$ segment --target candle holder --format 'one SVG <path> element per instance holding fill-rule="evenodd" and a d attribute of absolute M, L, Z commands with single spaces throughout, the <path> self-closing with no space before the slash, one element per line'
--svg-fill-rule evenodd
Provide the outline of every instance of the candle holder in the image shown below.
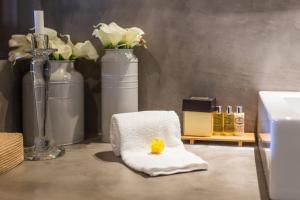
<path fill-rule="evenodd" d="M 65 150 L 62 146 L 57 146 L 53 137 L 50 131 L 48 133 L 46 130 L 47 113 L 48 91 L 49 74 L 48 65 L 49 55 L 57 50 L 55 49 L 49 48 L 49 42 L 48 35 L 34 33 L 31 38 L 31 49 L 26 51 L 33 55 L 31 62 L 30 70 L 32 81 L 32 95 L 33 99 L 32 104 L 34 112 L 33 118 L 35 123 L 33 124 L 34 128 L 34 142 L 33 146 L 29 147 L 25 147 L 25 160 L 47 160 L 56 158 L 64 154 Z"/>

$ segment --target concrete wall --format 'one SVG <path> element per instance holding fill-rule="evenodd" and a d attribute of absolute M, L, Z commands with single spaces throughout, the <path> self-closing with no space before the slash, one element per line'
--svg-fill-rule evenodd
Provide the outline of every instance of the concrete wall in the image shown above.
<path fill-rule="evenodd" d="M 21 95 L 21 82 L 22 76 L 27 70 L 28 63 L 23 62 L 13 68 L 8 61 L 4 60 L 0 60 L 0 131 L 8 131 L 10 132 L 21 131 L 22 128 L 21 123 L 22 118 Z"/>
<path fill-rule="evenodd" d="M 36 3 L 18 10 L 18 23 L 23 23 L 18 30 L 25 32 L 25 27 L 32 26 L 31 9 L 35 7 L 41 7 L 45 10 L 46 24 L 62 33 L 71 33 L 74 42 L 89 39 L 96 45 L 100 53 L 103 53 L 99 41 L 91 36 L 92 26 L 100 22 L 108 23 L 114 21 L 123 26 L 137 26 L 142 28 L 147 34 L 148 49 L 136 48 L 135 53 L 139 59 L 139 104 L 140 110 L 162 109 L 175 110 L 180 114 L 182 99 L 191 96 L 215 96 L 220 105 L 243 105 L 246 113 L 246 131 L 253 131 L 255 127 L 257 104 L 257 91 L 262 90 L 299 90 L 300 86 L 300 24 L 300 2 L 295 0 L 229 0 L 225 1 L 215 0 L 94 0 L 41 0 Z M 76 65 L 85 77 L 86 85 L 86 131 L 92 134 L 99 132 L 101 127 L 100 110 L 101 93 L 100 72 L 100 66 L 91 63 Z M 9 80 L 0 79 L 1 90 L 10 87 Z M 19 118 L 16 111 L 10 119 Z M 6 96 L 6 103 L 13 101 Z M 1 43 L 6 42 L 8 38 L 4 38 Z M 0 52 L 6 50 L 2 47 Z"/>

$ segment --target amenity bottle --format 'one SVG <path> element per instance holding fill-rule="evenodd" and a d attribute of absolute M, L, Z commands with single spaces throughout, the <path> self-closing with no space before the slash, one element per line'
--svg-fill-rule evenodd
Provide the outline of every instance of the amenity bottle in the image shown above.
<path fill-rule="evenodd" d="M 242 106 L 237 106 L 236 112 L 234 114 L 234 128 L 235 130 L 234 135 L 239 136 L 243 136 L 244 134 L 244 130 L 245 122 L 244 124 L 245 119 L 245 115 L 242 110 Z"/>
<path fill-rule="evenodd" d="M 223 118 L 222 107 L 220 106 L 216 106 L 216 110 L 213 114 L 213 135 L 222 135 L 224 123 L 223 122 Z"/>
<path fill-rule="evenodd" d="M 227 106 L 226 113 L 224 113 L 224 128 L 223 135 L 228 136 L 230 136 L 234 135 L 234 113 L 232 111 L 232 106 Z"/>

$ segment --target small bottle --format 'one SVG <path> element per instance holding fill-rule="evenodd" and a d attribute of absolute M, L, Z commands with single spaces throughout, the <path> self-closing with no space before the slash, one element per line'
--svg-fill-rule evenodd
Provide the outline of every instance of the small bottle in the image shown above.
<path fill-rule="evenodd" d="M 236 113 L 234 113 L 235 119 L 234 118 L 234 123 L 235 135 L 238 136 L 243 136 L 244 134 L 245 119 L 245 115 L 242 110 L 242 106 L 237 106 Z"/>
<path fill-rule="evenodd" d="M 220 106 L 216 106 L 216 110 L 213 114 L 213 129 L 214 135 L 221 135 L 223 131 L 223 118 L 222 107 Z"/>
<path fill-rule="evenodd" d="M 232 106 L 227 106 L 226 113 L 224 115 L 224 128 L 223 135 L 227 136 L 231 136 L 234 135 L 234 113 L 232 111 Z"/>

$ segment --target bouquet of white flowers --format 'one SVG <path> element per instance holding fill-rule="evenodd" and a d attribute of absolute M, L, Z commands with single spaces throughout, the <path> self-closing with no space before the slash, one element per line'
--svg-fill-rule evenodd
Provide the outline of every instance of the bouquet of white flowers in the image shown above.
<path fill-rule="evenodd" d="M 100 40 L 102 44 L 105 49 L 131 49 L 136 46 L 144 46 L 146 49 L 146 42 L 143 38 L 144 33 L 142 29 L 135 27 L 127 28 L 123 28 L 118 25 L 114 22 L 113 22 L 108 25 L 104 23 L 100 23 L 96 26 L 94 26 L 94 30 L 92 35 L 100 39 Z"/>
<path fill-rule="evenodd" d="M 69 35 L 61 35 L 58 37 L 57 31 L 49 28 L 45 28 L 45 34 L 47 34 L 49 38 L 49 44 L 50 48 L 57 49 L 54 53 L 50 55 L 50 60 L 74 60 L 80 58 L 84 58 L 92 60 L 96 60 L 99 56 L 95 48 L 89 40 L 83 42 L 79 42 L 74 45 L 71 40 Z M 31 58 L 31 54 L 25 52 L 25 50 L 31 48 L 31 33 L 25 35 L 12 35 L 9 41 L 9 47 L 15 48 L 9 52 L 9 61 L 14 62 L 20 58 Z M 67 41 L 63 41 L 63 37 L 67 37 Z"/>

